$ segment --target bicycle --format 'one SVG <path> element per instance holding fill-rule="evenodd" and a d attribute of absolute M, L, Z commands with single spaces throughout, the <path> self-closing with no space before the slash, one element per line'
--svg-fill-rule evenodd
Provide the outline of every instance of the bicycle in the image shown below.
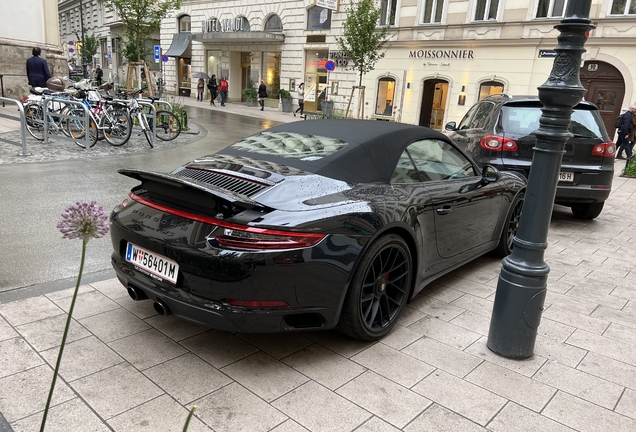
<path fill-rule="evenodd" d="M 132 122 L 124 103 L 114 101 L 108 96 L 99 97 L 97 101 L 94 102 L 94 106 L 87 100 L 87 91 L 81 90 L 78 95 L 89 110 L 90 123 L 95 125 L 95 138 L 94 143 L 91 136 L 91 147 L 93 147 L 101 132 L 106 141 L 113 146 L 120 146 L 128 142 L 132 131 Z M 67 129 L 75 138 L 82 138 L 84 135 L 84 125 L 83 121 L 68 118 L 66 123 Z M 84 142 L 76 142 L 80 147 L 85 148 Z"/>
<path fill-rule="evenodd" d="M 156 120 L 155 127 L 155 133 L 156 137 L 164 141 L 169 141 L 173 140 L 179 136 L 181 131 L 181 127 L 179 119 L 172 112 L 165 110 L 157 110 L 155 116 Z M 150 96 L 146 99 L 149 99 L 153 105 L 161 98 Z M 154 119 L 150 119 L 150 122 Z"/>

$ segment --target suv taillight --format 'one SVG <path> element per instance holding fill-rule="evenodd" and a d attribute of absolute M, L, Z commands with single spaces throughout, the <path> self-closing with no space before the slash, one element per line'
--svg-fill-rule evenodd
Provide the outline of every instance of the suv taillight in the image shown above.
<path fill-rule="evenodd" d="M 592 156 L 601 156 L 610 158 L 614 158 L 616 155 L 616 147 L 614 142 L 608 142 L 595 145 L 592 150 Z"/>
<path fill-rule="evenodd" d="M 494 151 L 517 151 L 518 147 L 516 141 L 498 136 L 490 135 L 486 135 L 481 139 L 480 143 L 481 147 L 487 150 Z"/>

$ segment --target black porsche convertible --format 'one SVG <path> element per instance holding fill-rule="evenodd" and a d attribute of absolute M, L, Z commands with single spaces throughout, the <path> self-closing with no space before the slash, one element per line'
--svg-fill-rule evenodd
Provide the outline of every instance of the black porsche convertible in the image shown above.
<path fill-rule="evenodd" d="M 218 329 L 234 332 L 275 332 L 336 328 L 352 337 L 372 341 L 390 332 L 406 303 L 430 282 L 491 250 L 502 256 L 509 255 L 522 207 L 526 183 L 523 177 L 487 166 L 482 171 L 444 134 L 419 126 L 367 120 L 314 120 L 280 125 L 243 139 L 217 153 L 199 158 L 167 174 L 127 168 L 118 171 L 141 182 L 111 214 L 112 263 L 119 279 L 134 300 L 151 299 L 158 314 L 172 314 Z"/>

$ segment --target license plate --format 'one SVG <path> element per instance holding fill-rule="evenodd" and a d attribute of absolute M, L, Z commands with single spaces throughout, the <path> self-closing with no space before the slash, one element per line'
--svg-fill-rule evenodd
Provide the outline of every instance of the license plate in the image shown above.
<path fill-rule="evenodd" d="M 133 264 L 139 268 L 163 280 L 166 280 L 174 284 L 176 284 L 178 274 L 179 266 L 175 261 L 156 253 L 147 250 L 131 243 L 128 242 L 125 256 L 125 260 Z"/>
<path fill-rule="evenodd" d="M 574 180 L 574 173 L 572 172 L 560 172 L 558 181 L 561 182 L 573 182 Z"/>

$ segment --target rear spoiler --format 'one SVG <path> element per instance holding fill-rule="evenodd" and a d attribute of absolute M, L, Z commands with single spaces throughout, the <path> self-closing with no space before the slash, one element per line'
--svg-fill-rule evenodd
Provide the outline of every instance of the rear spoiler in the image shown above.
<path fill-rule="evenodd" d="M 256 207 L 262 208 L 263 206 L 245 195 L 222 189 L 216 186 L 204 184 L 188 178 L 176 176 L 169 174 L 132 169 L 121 169 L 117 172 L 142 182 L 142 189 L 145 183 L 162 183 L 176 188 L 185 189 L 190 189 L 208 194 L 242 207 L 249 209 Z"/>

